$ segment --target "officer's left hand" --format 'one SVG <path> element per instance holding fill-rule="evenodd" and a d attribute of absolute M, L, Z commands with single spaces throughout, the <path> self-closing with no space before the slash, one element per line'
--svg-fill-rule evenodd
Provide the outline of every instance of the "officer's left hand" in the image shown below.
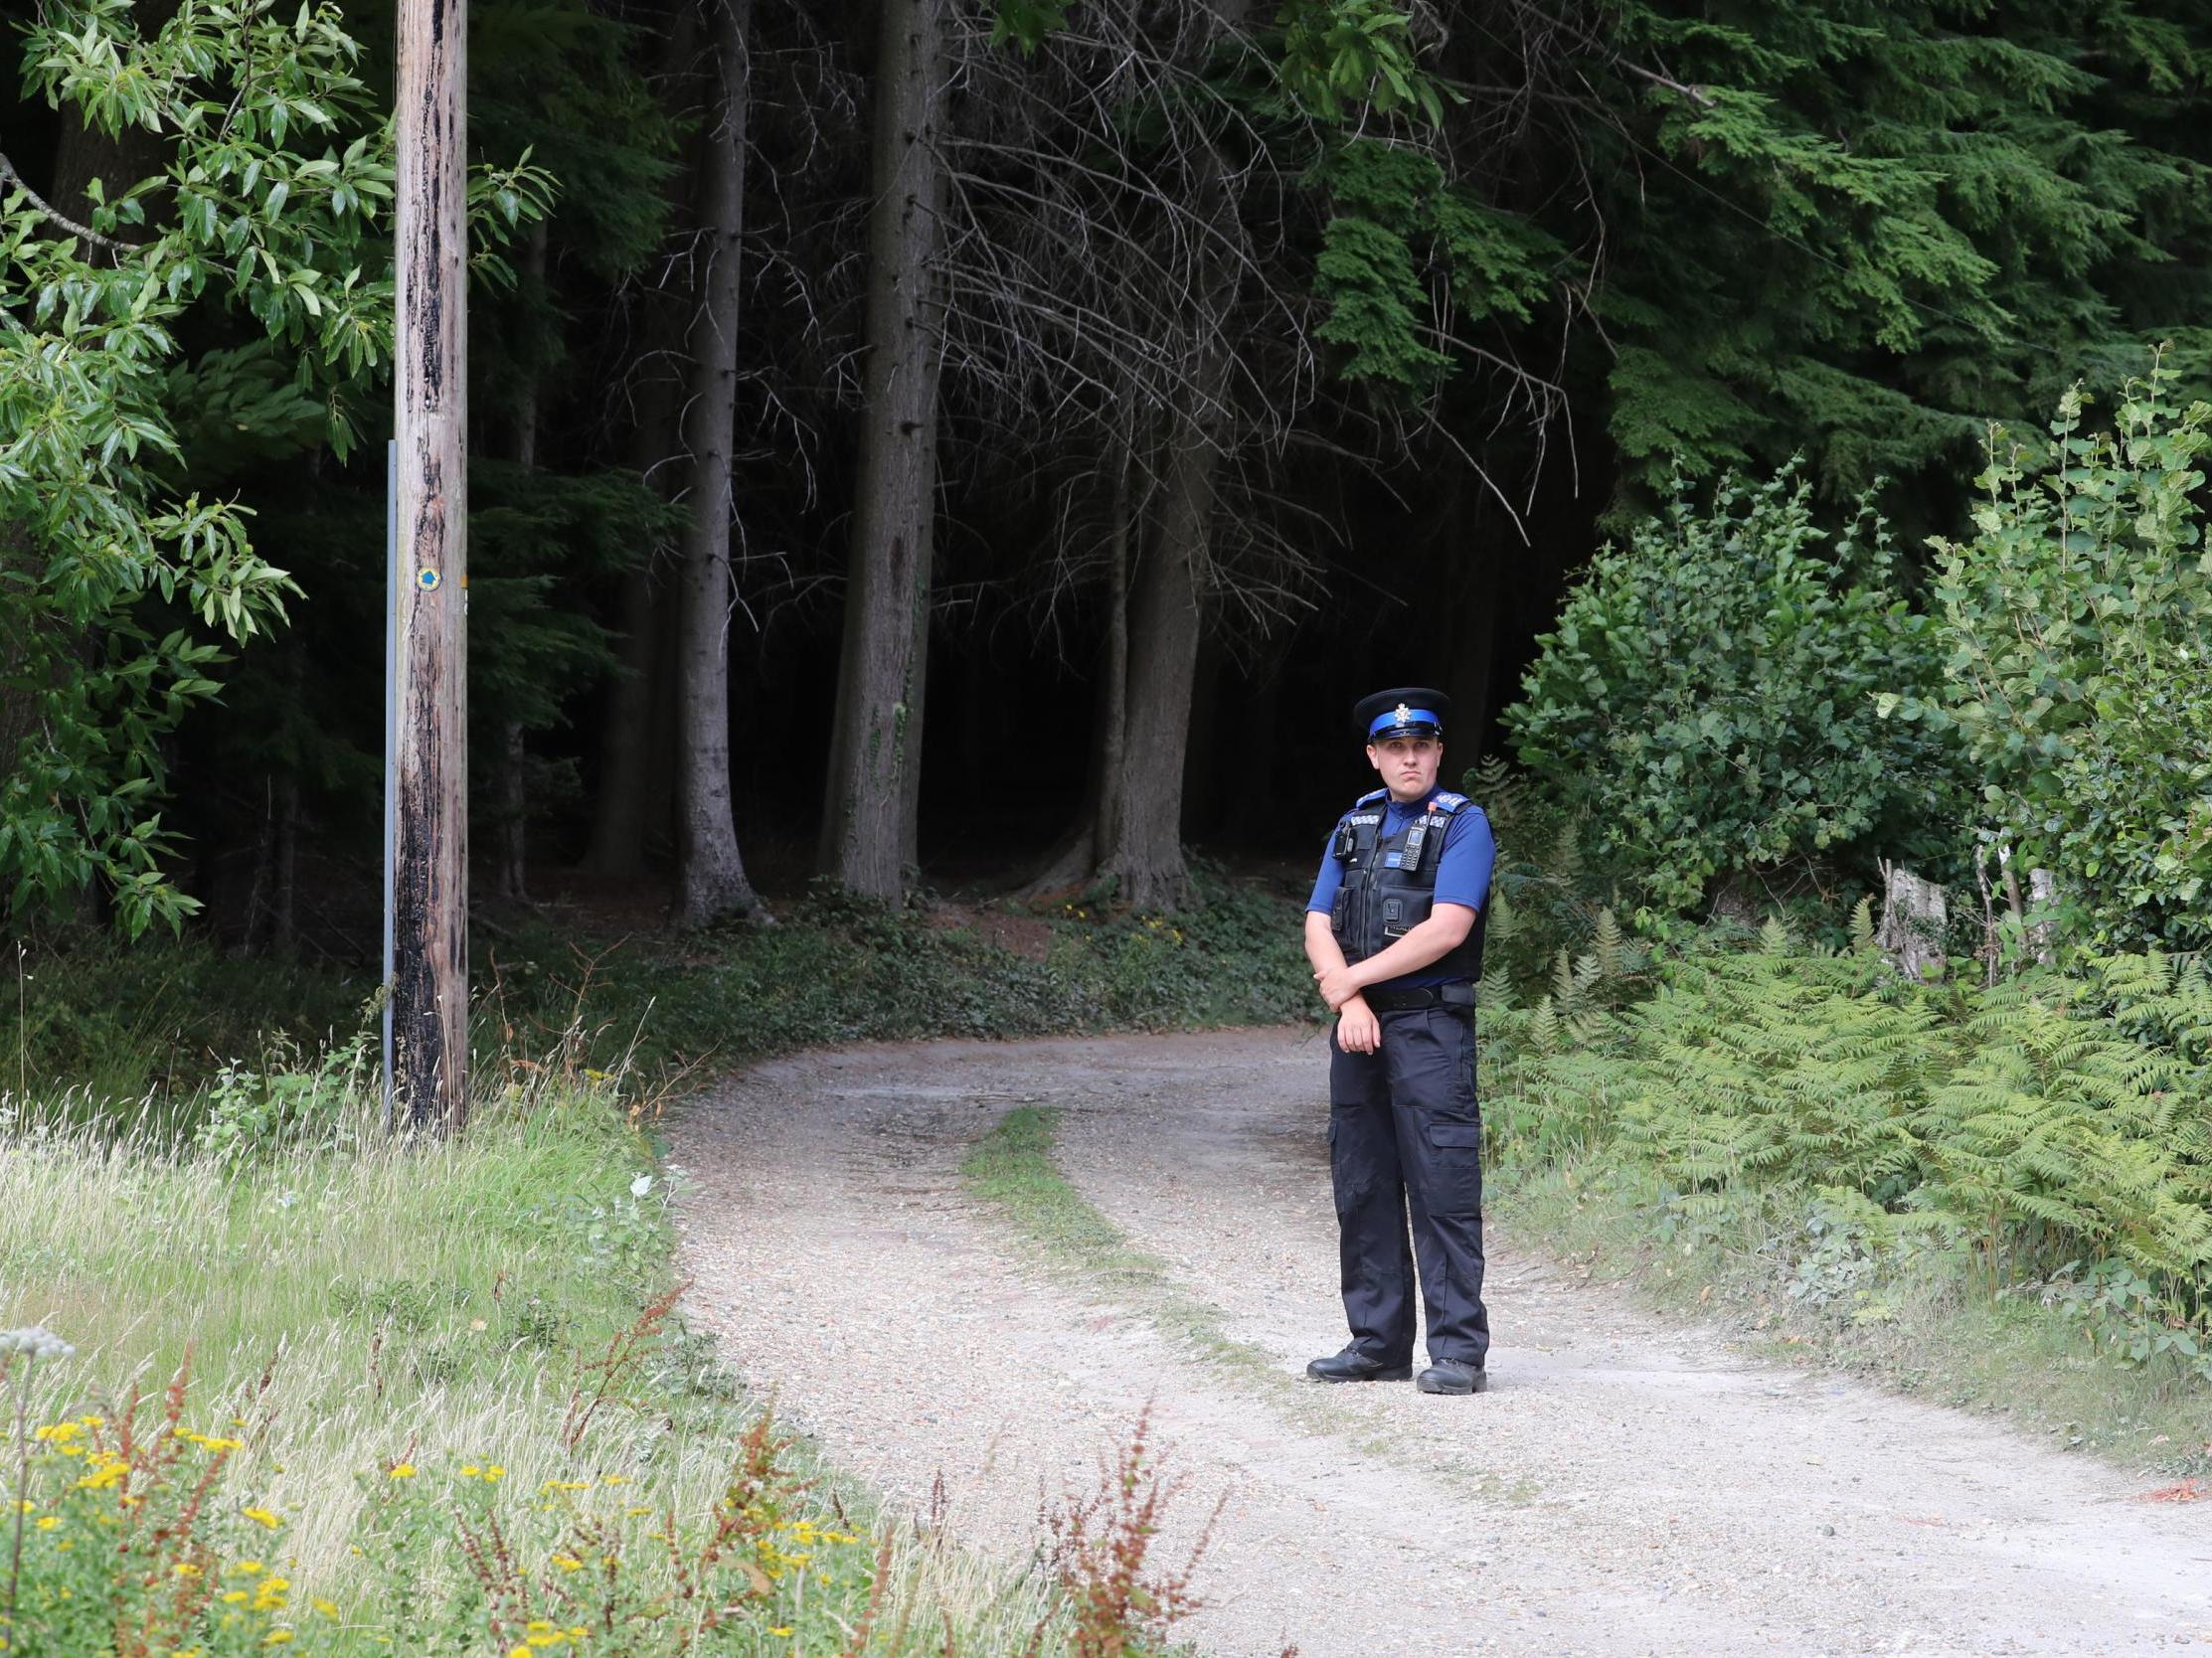
<path fill-rule="evenodd" d="M 1379 1021 L 1362 998 L 1354 997 L 1341 1010 L 1336 1033 L 1337 1046 L 1346 1054 L 1372 1054 L 1378 1049 L 1381 1039 Z"/>
<path fill-rule="evenodd" d="M 1344 1003 L 1360 993 L 1362 986 L 1353 978 L 1353 969 L 1348 965 L 1316 970 L 1314 975 L 1320 995 L 1332 1011 L 1340 1010 Z"/>

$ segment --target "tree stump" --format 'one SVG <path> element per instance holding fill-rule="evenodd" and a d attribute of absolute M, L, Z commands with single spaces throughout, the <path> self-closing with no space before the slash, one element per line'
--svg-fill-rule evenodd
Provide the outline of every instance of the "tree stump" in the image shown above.
<path fill-rule="evenodd" d="M 1949 968 L 1943 942 L 1949 919 L 1946 890 L 1886 861 L 1880 866 L 1885 880 L 1884 908 L 1875 942 L 1904 975 L 1917 982 L 1937 982 L 1946 977 Z"/>
<path fill-rule="evenodd" d="M 2049 917 L 2056 904 L 2056 881 L 2051 871 L 2038 868 L 2029 870 L 2028 885 L 2029 916 L 2041 915 L 2046 918 L 2026 921 L 2024 932 L 2027 947 L 2041 964 L 2050 965 L 2055 961 L 2054 924 Z"/>

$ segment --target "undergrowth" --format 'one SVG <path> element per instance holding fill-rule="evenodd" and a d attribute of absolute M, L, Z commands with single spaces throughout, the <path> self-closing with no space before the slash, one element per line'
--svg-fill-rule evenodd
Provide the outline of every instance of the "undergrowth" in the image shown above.
<path fill-rule="evenodd" d="M 741 1064 L 803 1047 L 931 1037 L 1003 1038 L 1290 1022 L 1316 1011 L 1292 903 L 1201 864 L 1193 909 L 1175 915 L 1099 912 L 1074 903 L 1037 914 L 1009 912 L 1034 942 L 1024 954 L 945 912 L 862 904 L 819 889 L 768 926 L 733 925 L 703 933 L 582 938 L 544 922 L 483 948 L 475 967 L 478 1070 L 564 1045 L 595 1070 L 660 1080 L 688 1069 Z M 102 940 L 20 952 L 13 983 L 0 988 L 0 1094 L 62 1102 L 82 1121 L 124 1113 L 181 1136 L 196 1133 L 213 1101 L 241 1103 L 276 1078 L 305 1076 L 374 1025 L 370 979 L 226 956 L 206 944 L 148 941 L 127 949 Z"/>
<path fill-rule="evenodd" d="M 1649 997 L 1620 1006 L 1597 968 L 1565 974 L 1531 1007 L 1486 1010 L 1483 1091 L 1490 1160 L 1553 1226 L 1667 1282 L 1696 1260 L 1707 1282 L 1730 1283 L 1773 1324 L 1905 1375 L 1948 1375 L 1953 1392 L 2005 1402 L 1961 1332 L 2027 1360 L 2060 1351 L 2107 1377 L 2127 1368 L 2137 1419 L 2200 1419 L 2212 1379 L 2212 1083 L 2201 1058 L 2212 1024 L 2212 990 L 2200 965 L 2154 956 L 2108 959 L 1982 988 L 1907 985 L 1873 949 L 1863 913 L 1855 949 L 1824 953 L 1772 924 L 1750 950 L 1699 948 L 1665 965 Z M 2165 1435 L 2177 1458 L 2212 1450 L 2184 1428 Z M 1916 1346 L 1882 1339 L 1889 1327 L 1925 1338 Z M 2046 1380 L 2008 1390 L 2025 1402 Z"/>

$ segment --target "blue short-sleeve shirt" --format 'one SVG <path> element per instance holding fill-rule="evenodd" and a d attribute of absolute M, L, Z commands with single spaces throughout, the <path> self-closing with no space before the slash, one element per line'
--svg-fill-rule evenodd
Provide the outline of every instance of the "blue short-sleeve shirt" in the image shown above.
<path fill-rule="evenodd" d="M 1438 861 L 1434 903 L 1459 905 L 1479 912 L 1487 903 L 1495 858 L 1495 843 L 1486 815 L 1472 804 L 1462 807 L 1450 820 Z M 1343 867 L 1325 845 L 1317 879 L 1306 911 L 1329 914 L 1341 883 Z M 1427 797 L 1409 804 L 1388 800 L 1378 834 L 1380 840 L 1396 834 L 1429 805 Z M 1387 981 L 1375 988 L 1418 988 L 1449 982 L 1451 976 L 1431 966 Z"/>

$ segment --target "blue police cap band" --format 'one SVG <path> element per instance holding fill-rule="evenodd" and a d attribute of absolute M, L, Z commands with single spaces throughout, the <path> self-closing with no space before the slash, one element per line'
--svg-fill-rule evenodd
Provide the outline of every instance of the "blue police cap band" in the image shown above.
<path fill-rule="evenodd" d="M 1369 736 L 1374 737 L 1387 729 L 1405 727 L 1420 723 L 1441 729 L 1441 721 L 1434 712 L 1401 705 L 1395 709 L 1386 711 L 1375 719 L 1369 727 Z"/>

